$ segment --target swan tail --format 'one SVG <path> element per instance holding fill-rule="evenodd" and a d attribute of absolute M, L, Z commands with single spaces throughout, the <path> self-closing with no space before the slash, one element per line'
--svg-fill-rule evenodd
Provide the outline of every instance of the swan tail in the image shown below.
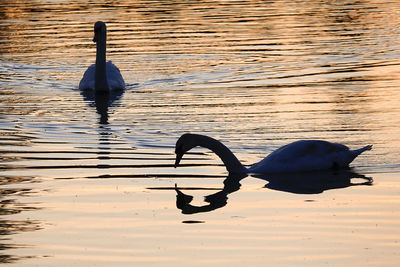
<path fill-rule="evenodd" d="M 359 149 L 353 150 L 351 150 L 351 152 L 349 160 L 350 160 L 349 163 L 352 161 L 358 156 L 362 153 L 364 152 L 372 149 L 372 145 L 368 145 L 366 146 L 365 146 Z"/>
<path fill-rule="evenodd" d="M 356 150 L 354 150 L 355 155 L 357 156 L 364 152 L 372 149 L 372 145 L 368 145 L 364 147 Z"/>

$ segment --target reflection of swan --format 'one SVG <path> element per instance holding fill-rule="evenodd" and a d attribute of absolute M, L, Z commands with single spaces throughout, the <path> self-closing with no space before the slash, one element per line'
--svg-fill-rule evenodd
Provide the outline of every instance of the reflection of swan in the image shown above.
<path fill-rule="evenodd" d="M 268 181 L 268 184 L 264 187 L 275 190 L 298 194 L 319 194 L 327 190 L 346 188 L 351 186 L 372 185 L 374 179 L 348 170 L 340 170 L 336 171 L 320 171 L 306 172 L 288 173 L 284 174 L 280 173 L 266 175 L 255 175 L 255 177 Z M 352 179 L 357 179 L 353 183 Z"/>
<path fill-rule="evenodd" d="M 178 165 L 185 152 L 197 146 L 205 147 L 213 151 L 220 157 L 229 173 L 270 173 L 295 172 L 345 168 L 361 153 L 372 148 L 370 145 L 356 150 L 351 150 L 346 146 L 341 144 L 324 141 L 314 140 L 305 140 L 297 141 L 279 148 L 262 160 L 248 168 L 244 167 L 232 152 L 224 145 L 220 142 L 208 136 L 193 134 L 184 134 L 178 140 L 176 144 L 176 158 L 175 167 Z"/>
<path fill-rule="evenodd" d="M 108 119 L 109 115 L 108 112 L 108 108 L 112 106 L 114 102 L 120 100 L 124 92 L 123 90 L 119 90 L 108 92 L 110 93 L 104 92 L 100 92 L 89 90 L 83 90 L 82 89 L 81 94 L 84 98 L 84 100 L 89 102 L 91 106 L 95 106 L 97 112 L 100 116 L 100 124 L 108 124 Z"/>
<path fill-rule="evenodd" d="M 107 92 L 111 90 L 123 90 L 125 87 L 125 83 L 123 79 L 119 69 L 110 61 L 106 63 L 106 26 L 104 22 L 99 21 L 94 24 L 94 31 L 95 35 L 92 41 L 96 42 L 96 63 L 90 66 L 85 72 L 81 81 L 80 80 L 79 89 L 82 90 L 94 90 L 103 92 Z"/>
<path fill-rule="evenodd" d="M 339 171 L 323 171 L 296 173 L 276 174 L 265 176 L 256 175 L 255 177 L 268 181 L 268 184 L 264 187 L 274 190 L 298 194 L 319 194 L 327 190 L 346 188 L 351 186 L 372 185 L 373 179 L 347 170 L 341 170 Z M 235 175 L 229 174 L 225 180 L 223 189 L 211 195 L 206 196 L 205 200 L 209 204 L 201 206 L 197 206 L 190 204 L 194 198 L 190 195 L 184 194 L 175 184 L 176 198 L 176 207 L 181 210 L 183 214 L 192 214 L 211 211 L 226 206 L 228 199 L 228 195 L 240 189 L 240 181 L 247 176 L 246 174 L 242 175 Z M 352 179 L 360 179 L 364 181 L 357 182 L 352 182 Z"/>

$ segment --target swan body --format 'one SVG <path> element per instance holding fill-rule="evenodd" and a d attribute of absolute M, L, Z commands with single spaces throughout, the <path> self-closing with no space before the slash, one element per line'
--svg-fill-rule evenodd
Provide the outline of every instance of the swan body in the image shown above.
<path fill-rule="evenodd" d="M 107 82 L 109 90 L 123 90 L 125 87 L 125 83 L 118 67 L 115 65 L 110 61 L 109 60 L 106 64 L 106 72 Z M 95 81 L 94 77 L 95 77 L 96 64 L 91 64 L 85 72 L 80 82 L 79 87 L 80 90 L 96 90 L 95 87 Z"/>
<path fill-rule="evenodd" d="M 125 83 L 123 78 L 118 67 L 114 65 L 111 61 L 106 62 L 106 26 L 104 22 L 99 21 L 94 24 L 94 36 L 93 41 L 96 42 L 96 63 L 88 67 L 83 76 L 80 82 L 79 87 L 80 90 L 94 90 L 97 92 L 108 92 L 114 90 L 121 90 L 125 89 Z"/>
<path fill-rule="evenodd" d="M 248 168 L 244 167 L 232 152 L 227 147 L 217 140 L 207 136 L 194 134 L 184 134 L 178 139 L 175 150 L 176 156 L 175 167 L 178 166 L 180 161 L 185 153 L 191 149 L 197 146 L 208 148 L 217 154 L 224 163 L 229 173 L 261 173 L 266 174 L 271 173 L 298 172 L 322 170 L 333 169 L 347 168 L 354 159 L 363 152 L 372 149 L 371 145 L 355 150 L 350 150 L 346 145 L 319 140 L 302 140 L 291 143 L 276 150 L 259 162 L 253 165 Z"/>

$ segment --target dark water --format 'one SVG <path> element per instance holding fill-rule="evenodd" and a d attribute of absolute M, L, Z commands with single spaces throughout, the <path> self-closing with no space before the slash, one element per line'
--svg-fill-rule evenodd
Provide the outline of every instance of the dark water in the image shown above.
<path fill-rule="evenodd" d="M 395 224 L 399 221 L 400 93 L 400 4 L 395 1 L 206 1 L 202 2 L 162 1 L 48 1 L 0 1 L 0 154 L 2 262 L 29 266 L 132 265 L 172 265 L 194 259 L 201 265 L 236 266 L 238 262 L 259 265 L 267 259 L 274 265 L 394 266 L 399 259 L 399 233 Z M 221 140 L 246 164 L 256 162 L 275 149 L 296 139 L 323 139 L 343 143 L 353 148 L 373 143 L 373 150 L 357 158 L 352 165 L 357 175 L 373 178 L 374 182 L 361 178 L 351 180 L 359 186 L 349 185 L 347 176 L 339 183 L 307 188 L 316 194 L 293 194 L 293 184 L 278 185 L 253 178 L 224 181 L 226 174 L 218 158 L 202 149 L 184 159 L 187 167 L 174 169 L 174 146 L 178 137 L 185 132 L 206 134 Z M 93 23 L 98 20 L 106 21 L 108 29 L 108 56 L 120 69 L 127 83 L 127 91 L 101 101 L 77 89 L 84 70 L 94 62 Z M 175 182 L 184 194 L 195 195 L 195 200 L 186 215 L 176 208 Z M 201 209 L 202 197 L 208 195 L 211 204 Z"/>

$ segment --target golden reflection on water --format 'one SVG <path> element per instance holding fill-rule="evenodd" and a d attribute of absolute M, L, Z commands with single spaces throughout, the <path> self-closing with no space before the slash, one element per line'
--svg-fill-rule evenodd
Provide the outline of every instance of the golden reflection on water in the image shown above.
<path fill-rule="evenodd" d="M 197 265 L 236 265 L 240 262 L 255 265 L 269 263 L 274 266 L 331 265 L 395 266 L 398 261 L 398 217 L 399 123 L 399 4 L 395 1 L 217 1 L 195 2 L 169 1 L 120 1 L 92 2 L 74 0 L 70 1 L 0 1 L 0 176 L 2 183 L 1 262 L 18 262 L 20 266 L 107 265 L 158 264 L 173 265 L 195 261 Z M 187 131 L 207 134 L 224 142 L 246 165 L 256 162 L 274 149 L 295 139 L 325 139 L 342 142 L 352 147 L 373 143 L 375 149 L 354 161 L 355 171 L 375 180 L 354 179 L 364 185 L 336 184 L 283 184 L 248 177 L 226 187 L 224 168 L 216 156 L 202 150 L 188 156 L 184 168 L 173 169 L 175 140 Z M 108 28 L 108 56 L 120 69 L 129 87 L 123 94 L 112 99 L 97 99 L 76 90 L 78 83 L 88 65 L 94 63 L 93 22 L 104 19 Z M 177 203 L 174 183 L 187 195 L 184 202 Z M 298 193 L 301 186 L 313 191 Z M 182 215 L 177 204 L 189 211 Z M 190 195 L 194 196 L 193 202 L 186 203 Z"/>

